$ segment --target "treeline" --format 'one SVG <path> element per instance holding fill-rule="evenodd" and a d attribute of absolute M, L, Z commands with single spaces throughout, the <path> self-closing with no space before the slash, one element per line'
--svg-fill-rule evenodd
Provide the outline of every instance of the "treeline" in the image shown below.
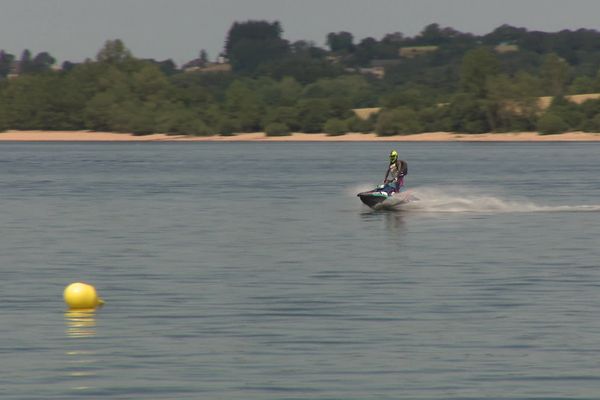
<path fill-rule="evenodd" d="M 548 134 L 573 130 L 600 131 L 600 100 L 590 100 L 578 105 L 566 100 L 566 94 L 600 92 L 600 33 L 592 30 L 563 31 L 555 33 L 533 32 L 504 25 L 486 35 L 478 36 L 431 24 L 415 37 L 405 37 L 399 33 L 388 34 L 380 40 L 366 38 L 357 43 L 349 32 L 329 33 L 326 50 L 304 40 L 291 43 L 283 38 L 283 30 L 278 22 L 248 21 L 233 24 L 227 35 L 220 65 L 209 61 L 203 50 L 199 58 L 178 69 L 172 61 L 143 60 L 134 57 L 121 40 L 109 40 L 94 59 L 78 64 L 67 62 L 55 69 L 55 59 L 45 51 L 35 56 L 26 51 L 19 58 L 0 51 L 0 129 L 43 130 L 97 130 L 146 134 L 158 132 L 195 135 L 208 135 L 263 131 L 270 135 L 284 135 L 294 132 L 341 134 L 349 131 L 376 132 L 381 135 L 406 134 L 433 131 L 451 131 L 468 133 L 537 130 Z M 365 119 L 359 118 L 352 109 L 374 107 L 382 110 Z M 549 108 L 541 109 L 539 96 L 554 96 Z M 226 64 L 230 69 L 214 68 Z"/>

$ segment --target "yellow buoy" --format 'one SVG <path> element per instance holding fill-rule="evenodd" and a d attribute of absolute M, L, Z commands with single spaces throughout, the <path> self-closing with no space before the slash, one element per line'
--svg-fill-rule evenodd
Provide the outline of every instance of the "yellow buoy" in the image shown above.
<path fill-rule="evenodd" d="M 71 284 L 66 287 L 63 293 L 63 296 L 66 303 L 71 309 L 94 309 L 104 304 L 104 302 L 97 294 L 96 289 L 92 286 L 85 283 L 77 282 Z"/>

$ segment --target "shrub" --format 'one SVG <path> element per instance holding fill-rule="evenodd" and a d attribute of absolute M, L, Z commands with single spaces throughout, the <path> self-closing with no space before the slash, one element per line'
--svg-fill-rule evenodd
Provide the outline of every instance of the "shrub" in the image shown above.
<path fill-rule="evenodd" d="M 427 132 L 444 131 L 453 131 L 452 121 L 448 114 L 448 106 L 439 106 L 437 105 L 432 107 L 424 108 L 418 111 L 419 119 L 423 125 L 423 130 Z"/>
<path fill-rule="evenodd" d="M 559 117 L 567 126 L 563 131 L 571 130 L 580 128 L 586 118 L 586 110 L 585 108 L 570 101 L 562 97 L 557 96 L 553 100 L 550 107 L 547 109 L 545 114 L 550 114 Z"/>
<path fill-rule="evenodd" d="M 217 123 L 217 131 L 220 135 L 225 136 L 231 136 L 241 131 L 240 124 L 236 119 L 229 117 L 230 118 L 224 117 Z"/>
<path fill-rule="evenodd" d="M 200 136 L 206 136 L 211 134 L 210 130 L 206 123 L 193 112 L 185 109 L 182 109 L 171 112 L 159 113 L 157 120 L 157 130 L 160 132 L 167 132 L 177 134 Z"/>
<path fill-rule="evenodd" d="M 323 127 L 326 121 L 331 118 L 333 113 L 330 101 L 323 99 L 309 99 L 299 102 L 297 108 L 298 116 L 298 120 L 301 126 L 301 131 L 308 133 L 318 133 L 323 132 Z"/>
<path fill-rule="evenodd" d="M 537 128 L 540 133 L 545 134 L 556 134 L 566 132 L 569 128 L 568 124 L 559 116 L 555 114 L 546 112 L 548 113 L 543 114 L 538 121 Z"/>
<path fill-rule="evenodd" d="M 450 130 L 458 132 L 469 133 L 480 133 L 489 132 L 491 129 L 488 122 L 487 113 L 483 101 L 471 94 L 461 93 L 454 96 L 448 106 L 444 111 L 451 122 Z"/>
<path fill-rule="evenodd" d="M 329 136 L 333 136 L 342 135 L 348 132 L 348 125 L 346 121 L 334 118 L 327 120 L 324 126 L 324 130 Z"/>
<path fill-rule="evenodd" d="M 376 131 L 378 135 L 384 136 L 388 136 L 400 134 L 411 134 L 423 132 L 423 126 L 419 119 L 417 113 L 413 110 L 405 107 L 401 107 L 396 109 L 383 112 L 379 114 L 376 125 Z"/>
<path fill-rule="evenodd" d="M 210 136 L 211 132 L 207 125 L 201 120 L 196 119 L 191 121 L 183 122 L 180 125 L 176 127 L 176 132 L 189 135 L 200 136 Z"/>
<path fill-rule="evenodd" d="M 474 120 L 470 121 L 465 121 L 463 127 L 463 132 L 471 134 L 484 133 L 488 132 L 488 126 L 485 121 L 481 120 Z"/>
<path fill-rule="evenodd" d="M 267 125 L 265 129 L 265 132 L 267 136 L 289 136 L 291 133 L 291 131 L 287 124 L 276 122 L 272 122 Z"/>
<path fill-rule="evenodd" d="M 600 114 L 596 114 L 593 118 L 586 120 L 584 124 L 583 125 L 582 130 L 586 132 L 600 132 Z"/>
<path fill-rule="evenodd" d="M 300 130 L 301 126 L 298 117 L 298 112 L 295 108 L 291 107 L 271 107 L 267 108 L 266 112 L 262 120 L 262 124 L 266 127 L 272 123 L 280 123 L 286 125 L 290 131 L 296 131 Z"/>
<path fill-rule="evenodd" d="M 348 129 L 353 132 L 357 132 L 368 133 L 374 131 L 375 125 L 372 119 L 364 119 L 354 116 L 347 120 Z"/>

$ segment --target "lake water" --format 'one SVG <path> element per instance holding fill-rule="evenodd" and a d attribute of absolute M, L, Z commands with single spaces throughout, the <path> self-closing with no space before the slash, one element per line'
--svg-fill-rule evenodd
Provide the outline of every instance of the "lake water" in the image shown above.
<path fill-rule="evenodd" d="M 408 143 L 3 143 L 0 147 L 0 360 L 0 399 L 345 399 L 599 399 L 600 391 L 600 144 L 590 143 Z M 389 151 L 394 145 L 409 164 L 408 186 L 421 200 L 400 211 L 374 212 L 362 205 L 355 194 L 383 180 Z M 107 305 L 93 313 L 67 312 L 61 293 L 66 285 L 79 280 L 94 284 Z"/>

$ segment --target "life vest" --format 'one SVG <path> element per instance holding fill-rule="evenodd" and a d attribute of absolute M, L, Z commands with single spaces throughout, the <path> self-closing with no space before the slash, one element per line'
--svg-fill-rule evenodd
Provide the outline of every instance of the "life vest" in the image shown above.
<path fill-rule="evenodd" d="M 398 168 L 397 162 L 390 164 L 389 169 L 390 177 L 395 180 L 396 179 L 400 176 L 400 171 Z"/>
<path fill-rule="evenodd" d="M 407 174 L 407 163 L 399 160 L 397 162 L 390 164 L 389 170 L 390 174 L 393 179 L 397 179 L 399 176 L 403 176 Z"/>

